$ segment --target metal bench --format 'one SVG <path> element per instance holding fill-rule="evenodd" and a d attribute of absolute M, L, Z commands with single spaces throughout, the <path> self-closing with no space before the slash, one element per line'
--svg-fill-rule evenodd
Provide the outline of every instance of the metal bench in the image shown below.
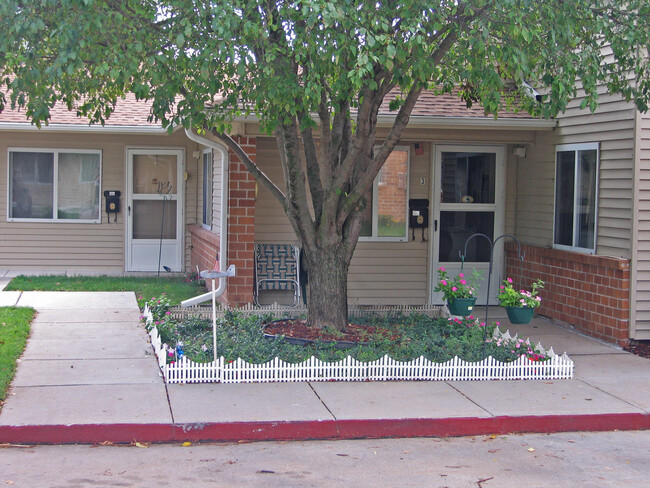
<path fill-rule="evenodd" d="M 260 291 L 277 290 L 293 291 L 293 300 L 290 306 L 296 306 L 300 301 L 301 294 L 299 272 L 300 268 L 299 257 L 299 248 L 295 245 L 283 243 L 263 243 L 255 245 L 255 285 L 253 298 L 255 305 L 260 306 L 259 299 Z"/>

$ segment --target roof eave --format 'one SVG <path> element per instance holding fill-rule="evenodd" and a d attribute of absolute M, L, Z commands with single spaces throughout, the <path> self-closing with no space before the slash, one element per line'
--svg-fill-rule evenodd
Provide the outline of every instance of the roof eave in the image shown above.
<path fill-rule="evenodd" d="M 452 127 L 457 128 L 464 128 L 471 129 L 475 128 L 499 130 L 499 129 L 522 130 L 553 130 L 557 125 L 557 119 L 549 119 L 502 117 L 495 119 L 491 117 L 451 116 L 426 116 L 412 115 L 409 120 L 407 128 L 422 128 L 443 129 Z M 378 115 L 377 122 L 377 127 L 391 127 L 395 120 L 395 115 Z M 252 115 L 235 117 L 232 121 L 241 123 L 252 122 L 259 122 L 258 116 Z M 317 116 L 313 115 L 314 120 L 318 122 Z"/>
<path fill-rule="evenodd" d="M 557 126 L 557 120 L 553 119 L 519 118 L 515 118 L 501 117 L 496 119 L 491 117 L 449 116 L 423 116 L 413 115 L 409 118 L 408 127 L 431 128 L 443 129 L 451 127 L 458 128 L 473 128 L 492 129 L 496 130 L 500 129 L 523 130 L 551 130 Z M 377 126 L 391 126 L 395 120 L 395 116 L 391 115 L 378 115 Z"/>

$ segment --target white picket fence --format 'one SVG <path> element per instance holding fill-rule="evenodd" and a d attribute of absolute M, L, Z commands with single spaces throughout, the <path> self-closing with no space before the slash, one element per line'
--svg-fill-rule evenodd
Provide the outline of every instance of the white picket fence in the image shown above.
<path fill-rule="evenodd" d="M 166 383 L 251 383 L 313 381 L 370 381 L 413 380 L 444 381 L 477 380 L 569 379 L 573 377 L 574 363 L 566 354 L 556 355 L 552 348 L 547 351 L 539 344 L 533 349 L 550 357 L 546 362 L 532 361 L 523 356 L 512 362 L 500 362 L 490 356 L 479 362 L 468 362 L 456 357 L 444 363 L 433 362 L 422 356 L 407 362 L 396 361 L 387 355 L 373 362 L 361 362 L 350 356 L 337 362 L 326 362 L 313 357 L 301 363 L 288 363 L 278 358 L 259 364 L 250 363 L 240 359 L 228 363 L 220 356 L 216 363 L 197 363 L 184 356 L 173 363 L 167 364 L 167 344 L 162 344 L 157 329 L 151 326 L 150 331 L 151 342 L 158 359 Z M 508 332 L 502 333 L 497 327 L 493 338 L 506 341 L 519 339 Z M 145 316 L 151 321 L 151 315 L 145 309 Z"/>

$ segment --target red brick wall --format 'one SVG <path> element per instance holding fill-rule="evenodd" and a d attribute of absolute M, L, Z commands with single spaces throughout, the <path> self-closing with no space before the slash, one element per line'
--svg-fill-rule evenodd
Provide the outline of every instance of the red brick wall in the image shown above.
<path fill-rule="evenodd" d="M 254 232 L 255 209 L 255 179 L 246 169 L 238 157 L 231 152 L 230 156 L 229 179 L 229 204 L 228 241 L 228 264 L 236 265 L 236 276 L 228 279 L 228 286 L 223 298 L 230 306 L 239 306 L 252 302 L 253 292 L 254 266 Z M 235 139 L 252 161 L 256 162 L 256 146 L 257 142 L 255 137 L 239 136 Z"/>
<path fill-rule="evenodd" d="M 577 330 L 607 341 L 625 345 L 629 342 L 630 278 L 630 262 L 626 259 L 584 254 L 566 251 L 530 246 L 521 246 L 525 254 L 523 268 L 518 257 L 516 244 L 508 243 L 506 247 L 507 259 L 506 274 L 514 280 L 516 286 L 529 288 L 531 283 L 539 278 L 545 282 L 545 288 L 541 291 L 542 301 L 539 313 L 550 318 L 575 326 Z"/>
<path fill-rule="evenodd" d="M 213 269 L 215 259 L 220 247 L 220 239 L 219 235 L 215 234 L 199 225 L 195 224 L 189 227 L 191 243 L 191 271 L 196 271 L 197 265 L 200 271 Z M 207 280 L 206 285 L 211 290 L 211 280 Z"/>

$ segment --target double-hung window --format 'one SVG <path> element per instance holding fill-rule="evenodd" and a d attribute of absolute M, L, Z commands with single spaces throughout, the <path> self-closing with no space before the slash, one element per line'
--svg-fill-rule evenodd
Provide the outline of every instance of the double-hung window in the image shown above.
<path fill-rule="evenodd" d="M 206 228 L 210 229 L 212 225 L 212 203 L 213 181 L 213 169 L 212 150 L 208 149 L 203 152 L 203 163 L 202 167 L 203 171 L 202 210 L 202 225 Z"/>
<path fill-rule="evenodd" d="M 50 221 L 73 222 L 100 222 L 101 151 L 87 150 L 56 150 L 11 148 L 8 155 L 9 167 L 9 196 L 8 221 Z"/>
<path fill-rule="evenodd" d="M 599 149 L 597 142 L 588 144 L 562 145 L 556 147 L 555 216 L 554 225 L 554 247 L 589 253 L 595 253 L 596 239 L 597 197 Z"/>
<path fill-rule="evenodd" d="M 405 146 L 399 146 L 394 149 L 387 159 L 379 174 L 375 180 L 365 210 L 360 237 L 365 240 L 408 241 L 407 219 L 408 207 L 409 149 Z"/>

